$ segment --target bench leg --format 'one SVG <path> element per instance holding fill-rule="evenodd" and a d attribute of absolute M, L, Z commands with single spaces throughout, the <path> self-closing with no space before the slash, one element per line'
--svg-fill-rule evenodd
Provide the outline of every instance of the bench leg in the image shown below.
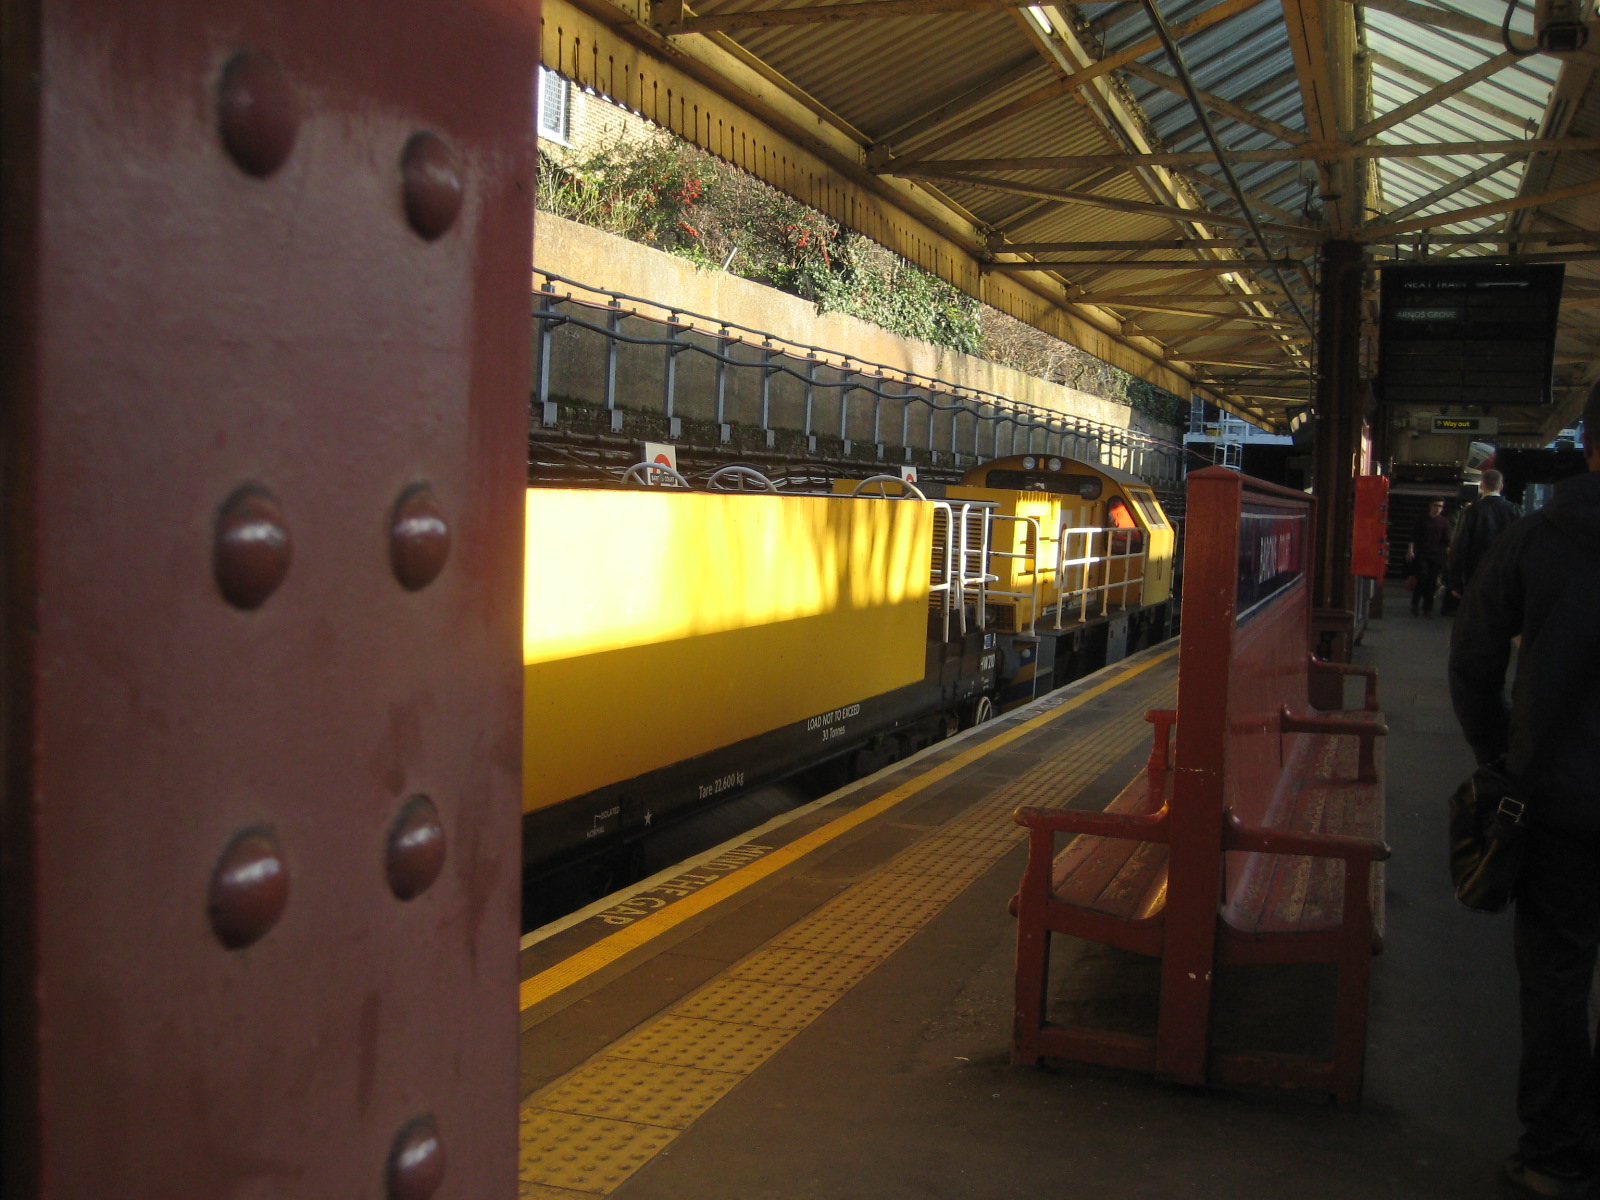
<path fill-rule="evenodd" d="M 1340 1103 L 1354 1104 L 1360 1101 L 1363 1086 L 1373 942 L 1373 922 L 1369 903 L 1370 863 L 1346 861 L 1345 924 L 1338 966 L 1338 982 L 1335 1005 L 1332 1071 L 1333 1094 Z"/>
<path fill-rule="evenodd" d="M 1375 736 L 1369 733 L 1359 737 L 1358 782 L 1372 783 L 1377 781 Z"/>
<path fill-rule="evenodd" d="M 1013 1047 L 1011 1060 L 1013 1065 L 1035 1066 L 1040 1059 L 1039 1036 L 1045 1020 L 1048 985 L 1050 944 L 1049 930 L 1028 920 L 1026 912 L 1021 912 L 1018 918 L 1018 933 Z"/>

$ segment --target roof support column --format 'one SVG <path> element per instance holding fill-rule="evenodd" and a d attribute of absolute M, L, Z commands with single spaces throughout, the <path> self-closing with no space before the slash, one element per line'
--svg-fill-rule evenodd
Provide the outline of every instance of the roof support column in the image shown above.
<path fill-rule="evenodd" d="M 1315 420 L 1314 490 L 1317 498 L 1315 559 L 1313 581 L 1313 624 L 1319 656 L 1342 662 L 1350 661 L 1355 599 L 1351 562 L 1355 482 L 1358 473 L 1364 415 L 1364 391 L 1359 371 L 1363 264 L 1360 244 L 1338 239 L 1324 244 L 1320 285 Z"/>

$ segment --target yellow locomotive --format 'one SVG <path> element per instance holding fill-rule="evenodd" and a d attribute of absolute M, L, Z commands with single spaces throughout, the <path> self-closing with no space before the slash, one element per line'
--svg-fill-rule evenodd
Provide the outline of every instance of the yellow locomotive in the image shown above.
<path fill-rule="evenodd" d="M 1140 478 L 1117 469 L 1055 456 L 1023 455 L 988 462 L 965 474 L 962 485 L 945 490 L 949 502 L 992 505 L 990 569 L 996 578 L 987 591 L 989 626 L 1011 637 L 1014 657 L 1002 671 L 1001 708 L 1013 707 L 1167 636 L 1173 591 L 1176 535 L 1151 487 Z"/>
<path fill-rule="evenodd" d="M 835 481 L 832 494 L 690 490 L 685 487 L 531 488 L 527 492 L 524 769 L 525 860 L 537 920 L 541 879 L 563 876 L 551 893 L 603 892 L 626 881 L 629 848 L 685 816 L 800 772 L 831 764 L 836 782 L 873 770 L 1166 635 L 1172 580 L 1173 531 L 1148 485 L 1122 472 L 1057 457 L 1018 456 L 981 465 L 958 485 L 917 487 L 887 476 Z"/>

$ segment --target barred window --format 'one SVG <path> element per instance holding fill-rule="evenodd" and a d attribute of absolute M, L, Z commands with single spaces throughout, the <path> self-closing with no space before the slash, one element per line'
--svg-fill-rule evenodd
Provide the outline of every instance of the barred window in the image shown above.
<path fill-rule="evenodd" d="M 560 75 L 541 66 L 538 71 L 537 118 L 537 136 L 566 145 L 568 141 L 570 128 L 570 82 Z"/>

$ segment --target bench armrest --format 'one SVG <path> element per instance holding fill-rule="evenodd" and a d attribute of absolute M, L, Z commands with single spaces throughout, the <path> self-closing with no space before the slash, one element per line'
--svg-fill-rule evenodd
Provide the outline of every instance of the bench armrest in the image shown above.
<path fill-rule="evenodd" d="M 1292 854 L 1370 862 L 1387 860 L 1391 853 L 1389 846 L 1379 839 L 1362 837 L 1246 827 L 1236 815 L 1230 812 L 1226 823 L 1225 850 L 1252 851 L 1280 854 Z"/>
<path fill-rule="evenodd" d="M 1364 704 L 1365 710 L 1376 712 L 1380 708 L 1377 690 L 1378 672 L 1375 667 L 1352 664 L 1331 662 L 1319 658 L 1314 654 L 1308 654 L 1308 666 L 1310 670 L 1328 674 L 1362 677 L 1366 680 Z"/>
<path fill-rule="evenodd" d="M 1026 806 L 1016 809 L 1012 817 L 1017 824 L 1039 832 L 1079 834 L 1163 843 L 1167 841 L 1167 811 L 1165 807 L 1154 813 L 1142 815 L 1042 808 Z"/>
<path fill-rule="evenodd" d="M 1151 775 L 1158 775 L 1170 770 L 1170 732 L 1178 717 L 1176 709 L 1151 709 L 1144 714 L 1144 719 L 1153 725 L 1153 738 L 1151 754 L 1148 761 L 1147 770 Z"/>
<path fill-rule="evenodd" d="M 1388 735 L 1388 726 L 1382 721 L 1353 720 L 1345 717 L 1319 716 L 1297 717 L 1287 707 L 1280 708 L 1280 734 L 1297 733 L 1357 736 L 1360 740 L 1358 778 L 1360 782 L 1372 783 L 1377 781 L 1374 741 L 1376 737 Z"/>
<path fill-rule="evenodd" d="M 1296 716 L 1285 706 L 1280 713 L 1280 728 L 1282 732 L 1317 733 L 1338 735 L 1343 734 L 1363 737 L 1386 736 L 1389 732 L 1385 721 L 1352 720 L 1348 718 L 1331 716 Z"/>

